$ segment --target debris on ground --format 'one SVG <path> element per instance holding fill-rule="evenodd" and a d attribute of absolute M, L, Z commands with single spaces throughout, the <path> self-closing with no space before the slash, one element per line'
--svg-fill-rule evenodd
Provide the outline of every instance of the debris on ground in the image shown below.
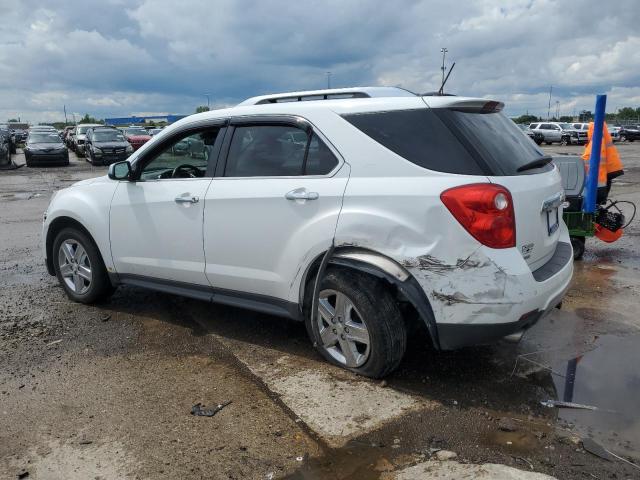
<path fill-rule="evenodd" d="M 436 458 L 440 461 L 446 461 L 451 460 L 457 458 L 457 453 L 447 450 L 439 450 L 436 454 Z"/>
<path fill-rule="evenodd" d="M 503 417 L 499 420 L 498 427 L 499 429 L 506 432 L 513 432 L 517 430 L 518 428 L 516 424 L 513 419 L 507 417 Z"/>
<path fill-rule="evenodd" d="M 583 441 L 583 447 L 586 451 L 603 459 L 609 461 L 613 461 L 613 456 L 609 454 L 609 452 L 603 447 L 592 439 L 590 438 L 584 438 Z"/>
<path fill-rule="evenodd" d="M 541 401 L 542 405 L 549 408 L 569 408 L 590 410 L 595 411 L 600 409 L 594 406 L 587 405 L 571 402 L 567 402 L 558 400 L 554 400 L 550 399 L 551 400 Z"/>
<path fill-rule="evenodd" d="M 23 470 L 17 474 L 17 478 L 20 479 L 24 479 L 29 477 L 29 472 L 25 470 Z"/>
<path fill-rule="evenodd" d="M 102 322 L 106 322 L 110 320 L 111 319 L 111 315 L 109 314 L 102 316 L 101 319 Z"/>
<path fill-rule="evenodd" d="M 62 342 L 62 339 L 58 339 L 58 340 L 53 341 L 46 344 L 46 346 L 51 346 Z"/>
<path fill-rule="evenodd" d="M 617 459 L 626 463 L 640 470 L 640 466 L 608 450 L 590 438 L 585 438 L 587 439 L 583 439 L 583 447 L 586 451 L 603 459 L 609 461 L 613 461 L 613 459 Z"/>
<path fill-rule="evenodd" d="M 192 406 L 191 410 L 191 414 L 197 416 L 213 417 L 215 415 L 220 411 L 227 406 L 232 403 L 232 401 L 228 401 L 223 403 L 219 404 L 215 407 L 210 409 L 204 409 L 205 405 L 198 403 Z"/>

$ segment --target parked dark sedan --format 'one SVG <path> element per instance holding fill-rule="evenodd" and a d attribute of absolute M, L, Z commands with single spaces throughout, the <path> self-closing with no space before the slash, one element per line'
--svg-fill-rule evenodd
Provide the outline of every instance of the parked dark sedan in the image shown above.
<path fill-rule="evenodd" d="M 56 131 L 31 131 L 28 136 L 24 150 L 26 165 L 30 167 L 38 164 L 43 165 L 69 165 L 69 154 L 67 149 L 62 140 Z"/>
<path fill-rule="evenodd" d="M 627 141 L 632 142 L 635 140 L 640 140 L 640 126 L 623 126 L 618 133 L 620 141 L 624 142 Z"/>
<path fill-rule="evenodd" d="M 85 148 L 85 157 L 93 165 L 109 165 L 113 163 L 126 160 L 133 152 L 133 148 L 118 129 L 111 127 L 94 127 L 87 130 Z"/>

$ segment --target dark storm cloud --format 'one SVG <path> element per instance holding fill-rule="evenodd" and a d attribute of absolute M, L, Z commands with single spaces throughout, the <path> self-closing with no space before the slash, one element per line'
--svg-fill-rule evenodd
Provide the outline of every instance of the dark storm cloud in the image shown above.
<path fill-rule="evenodd" d="M 596 0 L 564 2 L 545 0 L 499 2 L 491 0 L 457 3 L 449 1 L 327 1 L 323 2 L 166 0 L 106 1 L 0 1 L 0 11 L 6 12 L 0 32 L 0 118 L 19 115 L 33 121 L 60 119 L 63 104 L 69 111 L 104 116 L 148 112 L 191 113 L 198 104 L 206 103 L 203 93 L 212 93 L 215 105 L 231 104 L 252 95 L 275 91 L 321 88 L 326 85 L 326 72 L 331 70 L 333 86 L 364 85 L 399 85 L 419 92 L 436 89 L 440 79 L 440 46 L 449 47 L 449 61 L 457 62 L 448 87 L 459 94 L 496 97 L 507 102 L 508 113 L 546 113 L 549 85 L 554 85 L 554 99 L 564 113 L 592 107 L 594 93 L 609 93 L 609 107 L 640 104 L 640 4 L 633 0 L 617 0 L 615 10 Z"/>

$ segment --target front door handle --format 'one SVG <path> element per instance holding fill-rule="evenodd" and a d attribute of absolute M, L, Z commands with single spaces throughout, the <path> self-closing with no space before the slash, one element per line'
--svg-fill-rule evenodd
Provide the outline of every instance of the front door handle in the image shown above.
<path fill-rule="evenodd" d="M 177 203 L 192 203 L 194 204 L 199 202 L 199 197 L 197 196 L 193 196 L 186 194 L 182 194 L 185 196 L 178 196 L 173 200 Z"/>
<path fill-rule="evenodd" d="M 285 198 L 288 200 L 316 200 L 319 198 L 319 194 L 316 192 L 308 192 L 303 188 L 299 188 L 294 190 L 290 191 L 285 194 Z"/>

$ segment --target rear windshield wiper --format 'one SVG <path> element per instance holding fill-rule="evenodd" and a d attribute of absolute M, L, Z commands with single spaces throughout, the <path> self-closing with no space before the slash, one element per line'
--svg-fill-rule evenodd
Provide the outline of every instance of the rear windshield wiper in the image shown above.
<path fill-rule="evenodd" d="M 517 168 L 517 172 L 521 172 L 529 170 L 543 167 L 552 161 L 552 157 L 548 156 L 542 156 L 521 166 Z"/>

